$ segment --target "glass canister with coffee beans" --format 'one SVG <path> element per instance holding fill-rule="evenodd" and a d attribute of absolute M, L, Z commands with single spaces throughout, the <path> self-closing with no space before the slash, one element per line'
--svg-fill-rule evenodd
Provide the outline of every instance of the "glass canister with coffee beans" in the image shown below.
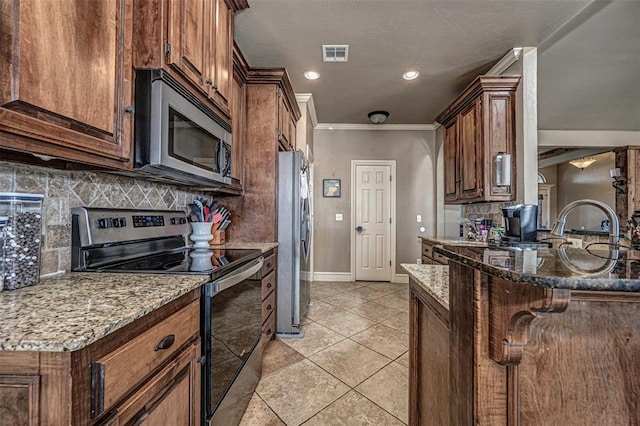
<path fill-rule="evenodd" d="M 42 221 L 42 201 L 44 197 L 42 194 L 6 193 L 0 192 L 0 290 L 11 290 L 37 284 L 40 279 L 40 264 Z"/>

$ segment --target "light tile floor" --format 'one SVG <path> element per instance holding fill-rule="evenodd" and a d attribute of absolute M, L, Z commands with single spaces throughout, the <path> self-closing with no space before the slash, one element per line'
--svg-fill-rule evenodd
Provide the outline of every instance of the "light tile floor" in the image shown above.
<path fill-rule="evenodd" d="M 241 426 L 354 425 L 402 425 L 408 423 L 408 357 L 409 297 L 407 284 L 360 282 L 316 282 L 311 285 L 311 295 L 314 305 L 303 322 L 304 339 L 277 339 L 268 344 L 263 359 L 263 376 L 241 422 Z"/>

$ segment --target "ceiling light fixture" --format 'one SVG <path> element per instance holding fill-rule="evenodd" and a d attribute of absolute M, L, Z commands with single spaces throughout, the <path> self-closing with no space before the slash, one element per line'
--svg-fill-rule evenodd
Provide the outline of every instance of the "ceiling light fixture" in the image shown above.
<path fill-rule="evenodd" d="M 315 71 L 310 70 L 304 72 L 304 77 L 310 80 L 315 80 L 319 78 L 320 76 L 320 74 L 319 73 Z"/>
<path fill-rule="evenodd" d="M 417 78 L 420 74 L 418 71 L 412 70 L 410 71 L 408 71 L 402 74 L 403 79 L 408 80 L 413 80 Z"/>
<path fill-rule="evenodd" d="M 385 111 L 373 111 L 368 114 L 368 117 L 372 123 L 376 124 L 380 124 L 384 123 L 387 119 L 389 115 L 389 112 Z"/>
<path fill-rule="evenodd" d="M 597 160 L 593 157 L 585 157 L 581 158 L 569 161 L 569 165 L 570 164 L 582 170 L 583 170 L 588 167 L 596 161 Z"/>

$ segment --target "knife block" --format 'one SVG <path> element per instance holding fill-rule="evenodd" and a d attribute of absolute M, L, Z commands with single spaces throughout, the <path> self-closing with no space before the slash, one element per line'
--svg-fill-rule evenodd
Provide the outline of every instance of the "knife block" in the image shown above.
<path fill-rule="evenodd" d="M 211 245 L 220 245 L 225 244 L 225 231 L 214 231 L 213 234 L 213 238 L 210 242 Z"/>

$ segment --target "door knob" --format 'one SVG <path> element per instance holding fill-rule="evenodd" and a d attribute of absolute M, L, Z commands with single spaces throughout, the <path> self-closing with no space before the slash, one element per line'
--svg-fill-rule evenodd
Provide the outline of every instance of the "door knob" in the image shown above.
<path fill-rule="evenodd" d="M 358 232 L 363 232 L 364 230 L 365 229 L 361 226 L 358 226 L 354 229 Z"/>

